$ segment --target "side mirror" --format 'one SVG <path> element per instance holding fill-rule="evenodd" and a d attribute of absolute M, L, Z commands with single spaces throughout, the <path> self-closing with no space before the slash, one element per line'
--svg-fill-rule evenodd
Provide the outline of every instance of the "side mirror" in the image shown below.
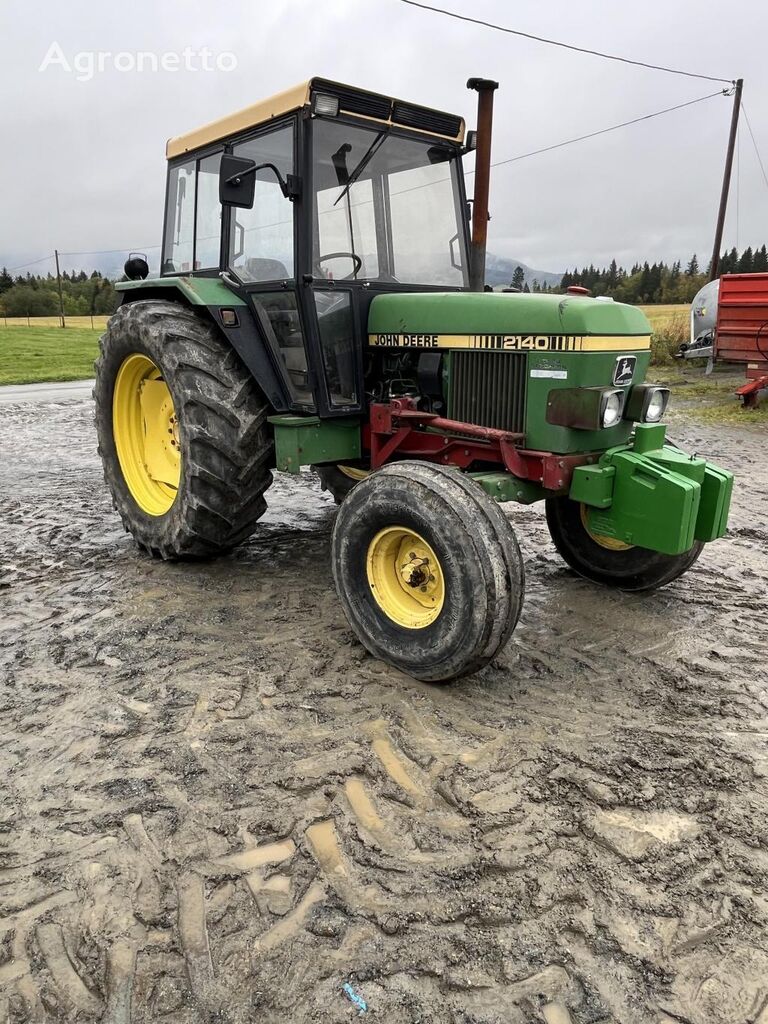
<path fill-rule="evenodd" d="M 225 206 L 249 209 L 253 207 L 255 191 L 255 174 L 256 164 L 254 160 L 223 153 L 220 164 L 219 193 L 220 203 Z"/>
<path fill-rule="evenodd" d="M 256 164 L 253 160 L 223 153 L 220 166 L 219 197 L 222 205 L 243 208 L 252 208 L 254 203 L 256 174 L 260 171 L 269 171 L 275 178 L 285 198 L 294 201 L 301 193 L 301 183 L 297 176 L 290 174 L 284 179 L 277 167 L 271 162 Z"/>

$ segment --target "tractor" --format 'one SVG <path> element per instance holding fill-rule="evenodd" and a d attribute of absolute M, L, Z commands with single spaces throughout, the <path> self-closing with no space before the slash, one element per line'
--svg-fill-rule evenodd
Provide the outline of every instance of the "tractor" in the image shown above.
<path fill-rule="evenodd" d="M 414 678 L 441 683 L 478 670 L 499 654 L 518 622 L 524 595 L 524 566 L 512 523 L 499 504 L 544 502 L 551 541 L 568 566 L 590 581 L 627 591 L 652 590 L 678 578 L 696 561 L 704 544 L 725 534 L 732 487 L 732 474 L 667 442 L 663 422 L 669 391 L 643 382 L 650 356 L 650 326 L 640 309 L 588 296 L 491 292 L 484 286 L 494 81 L 469 79 L 478 96 L 477 131 L 467 132 L 460 116 L 323 79 L 315 79 L 168 142 L 165 219 L 159 275 L 149 278 L 146 259 L 129 258 L 119 306 L 101 339 L 94 392 L 99 449 L 117 512 L 141 549 L 161 559 L 198 559 L 218 555 L 245 541 L 257 526 L 274 471 L 297 473 L 311 466 L 339 504 L 331 541 L 332 572 L 341 606 L 354 633 L 371 654 Z M 467 201 L 462 160 L 474 152 L 474 197 Z"/>

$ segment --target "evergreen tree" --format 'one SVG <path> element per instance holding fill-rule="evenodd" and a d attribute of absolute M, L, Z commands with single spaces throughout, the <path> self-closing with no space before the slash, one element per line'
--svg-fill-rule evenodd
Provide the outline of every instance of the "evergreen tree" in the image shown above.
<path fill-rule="evenodd" d="M 751 246 L 748 246 L 743 252 L 738 262 L 738 272 L 743 273 L 751 273 L 754 269 L 754 255 Z"/>
<path fill-rule="evenodd" d="M 619 271 L 615 257 L 611 262 L 606 277 L 606 284 L 611 289 L 615 288 L 619 281 Z"/>
<path fill-rule="evenodd" d="M 525 273 L 522 266 L 518 265 L 515 269 L 512 279 L 511 286 L 512 287 L 522 291 L 525 281 Z"/>
<path fill-rule="evenodd" d="M 687 277 L 692 277 L 696 276 L 699 272 L 699 266 L 697 256 L 694 252 L 692 257 L 687 266 L 685 273 Z"/>

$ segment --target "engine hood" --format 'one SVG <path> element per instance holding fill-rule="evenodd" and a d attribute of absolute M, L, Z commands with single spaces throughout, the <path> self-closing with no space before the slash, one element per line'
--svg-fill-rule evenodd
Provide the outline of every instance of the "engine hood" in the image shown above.
<path fill-rule="evenodd" d="M 429 292 L 425 293 L 391 293 L 374 297 L 369 310 L 368 333 L 373 344 L 378 336 L 483 335 L 615 336 L 638 336 L 646 338 L 651 333 L 650 323 L 639 308 L 614 302 L 582 297 L 521 293 Z"/>

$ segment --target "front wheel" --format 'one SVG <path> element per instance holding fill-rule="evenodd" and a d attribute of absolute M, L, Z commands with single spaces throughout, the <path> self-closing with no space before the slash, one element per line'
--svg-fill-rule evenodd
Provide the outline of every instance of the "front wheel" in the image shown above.
<path fill-rule="evenodd" d="M 667 555 L 636 546 L 628 545 L 611 538 L 592 533 L 588 527 L 585 506 L 566 497 L 550 498 L 545 501 L 547 523 L 551 537 L 558 552 L 568 565 L 580 575 L 594 582 L 626 591 L 649 591 L 670 583 L 688 570 L 700 555 L 703 545 L 697 541 L 690 550 L 679 555 Z"/>
<path fill-rule="evenodd" d="M 456 470 L 419 462 L 392 463 L 357 483 L 341 505 L 332 535 L 333 576 L 346 617 L 363 645 L 375 656 L 415 678 L 440 683 L 479 670 L 502 650 L 519 619 L 524 593 L 524 566 L 513 528 L 499 507 L 473 482 Z"/>

